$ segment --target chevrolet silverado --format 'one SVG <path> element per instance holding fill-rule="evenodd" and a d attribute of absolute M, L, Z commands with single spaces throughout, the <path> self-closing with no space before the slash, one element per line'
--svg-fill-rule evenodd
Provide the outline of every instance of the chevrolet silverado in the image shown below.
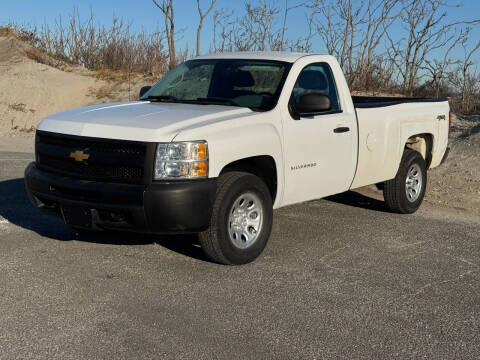
<path fill-rule="evenodd" d="M 272 227 L 273 209 L 335 194 L 375 183 L 383 192 L 387 208 L 396 213 L 412 213 L 418 209 L 424 197 L 427 181 L 427 170 L 439 166 L 448 153 L 449 105 L 446 99 L 352 97 L 339 63 L 332 56 L 279 52 L 243 52 L 202 56 L 182 63 L 152 87 L 142 87 L 138 101 L 106 104 L 70 110 L 47 117 L 38 124 L 36 135 L 36 160 L 24 170 L 27 192 L 33 205 L 62 219 L 73 228 L 93 230 L 120 230 L 158 234 L 197 233 L 204 252 L 213 261 L 225 264 L 245 264 L 257 258 L 266 246 Z"/>

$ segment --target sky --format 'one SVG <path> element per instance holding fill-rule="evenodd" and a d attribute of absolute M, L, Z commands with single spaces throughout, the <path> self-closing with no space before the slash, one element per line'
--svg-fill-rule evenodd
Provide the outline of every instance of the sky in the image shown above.
<path fill-rule="evenodd" d="M 88 17 L 92 8 L 95 15 L 97 22 L 106 25 L 110 24 L 114 15 L 123 19 L 134 29 L 143 29 L 147 30 L 162 25 L 162 14 L 153 4 L 150 0 L 24 0 L 20 1 L 0 0 L 0 25 L 5 24 L 11 21 L 22 24 L 33 24 L 40 25 L 44 23 L 52 24 L 59 15 L 65 18 L 72 13 L 74 8 L 78 8 L 81 17 Z M 187 44 L 191 52 L 194 50 L 195 44 L 196 29 L 198 22 L 198 15 L 196 5 L 196 0 L 174 0 L 175 9 L 176 29 L 184 29 L 182 38 L 177 41 L 177 48 L 184 48 Z M 476 17 L 480 19 L 480 0 L 460 0 L 463 6 L 458 8 L 452 6 L 448 12 L 449 21 L 465 21 L 472 20 Z M 290 38 L 302 37 L 307 31 L 304 15 L 304 9 L 291 13 L 288 22 L 289 26 L 288 33 Z M 212 19 L 211 14 L 205 21 L 202 33 L 202 52 L 208 52 L 212 37 Z M 234 10 L 238 15 L 244 7 L 244 0 L 217 0 L 216 9 L 224 8 Z M 325 52 L 320 40 L 316 37 L 313 41 L 313 51 L 318 52 Z M 471 35 L 471 42 L 480 39 L 480 26 Z M 200 0 L 204 7 L 208 6 L 209 0 Z M 456 0 L 445 0 L 453 5 L 459 2 Z M 284 0 L 277 0 L 278 7 L 284 4 Z M 391 31 L 393 37 L 398 32 L 394 27 Z M 475 59 L 480 62 L 480 54 L 477 53 Z M 290 0 L 290 3 L 297 3 L 301 1 Z"/>

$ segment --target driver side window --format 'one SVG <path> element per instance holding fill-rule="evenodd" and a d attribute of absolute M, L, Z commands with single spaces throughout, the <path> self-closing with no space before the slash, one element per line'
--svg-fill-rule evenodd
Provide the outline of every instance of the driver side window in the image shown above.
<path fill-rule="evenodd" d="M 315 63 L 307 66 L 301 71 L 296 82 L 292 92 L 291 101 L 295 104 L 299 103 L 300 99 L 303 95 L 313 93 L 325 95 L 329 97 L 332 105 L 331 111 L 339 111 L 341 108 L 339 103 L 337 91 L 334 79 L 329 65 L 325 63 Z"/>

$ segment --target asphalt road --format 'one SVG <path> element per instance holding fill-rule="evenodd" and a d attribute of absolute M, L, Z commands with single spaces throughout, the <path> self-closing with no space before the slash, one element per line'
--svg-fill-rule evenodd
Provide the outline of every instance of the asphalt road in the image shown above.
<path fill-rule="evenodd" d="M 351 192 L 329 199 L 293 206 L 276 211 L 273 233 L 264 255 L 254 263 L 239 267 L 227 267 L 210 263 L 204 258 L 193 236 L 161 237 L 134 235 L 101 235 L 92 237 L 78 236 L 57 219 L 42 215 L 30 206 L 24 192 L 22 174 L 31 155 L 0 152 L 0 359 L 7 359 L 237 359 L 357 359 L 425 358 L 438 359 L 478 359 L 480 355 L 480 221 L 426 205 L 417 214 L 406 216 L 387 213 L 381 202 Z"/>

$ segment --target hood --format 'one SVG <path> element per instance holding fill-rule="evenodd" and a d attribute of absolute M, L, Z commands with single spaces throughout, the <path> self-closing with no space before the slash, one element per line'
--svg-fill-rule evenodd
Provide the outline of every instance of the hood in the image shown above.
<path fill-rule="evenodd" d="M 254 113 L 251 109 L 216 105 L 205 105 L 140 101 L 127 102 L 98 105 L 75 109 L 55 114 L 43 119 L 38 126 L 38 130 L 74 135 L 125 140 L 156 142 L 167 142 L 172 140 L 183 128 L 202 125 L 200 123 L 210 123 L 239 117 Z"/>

